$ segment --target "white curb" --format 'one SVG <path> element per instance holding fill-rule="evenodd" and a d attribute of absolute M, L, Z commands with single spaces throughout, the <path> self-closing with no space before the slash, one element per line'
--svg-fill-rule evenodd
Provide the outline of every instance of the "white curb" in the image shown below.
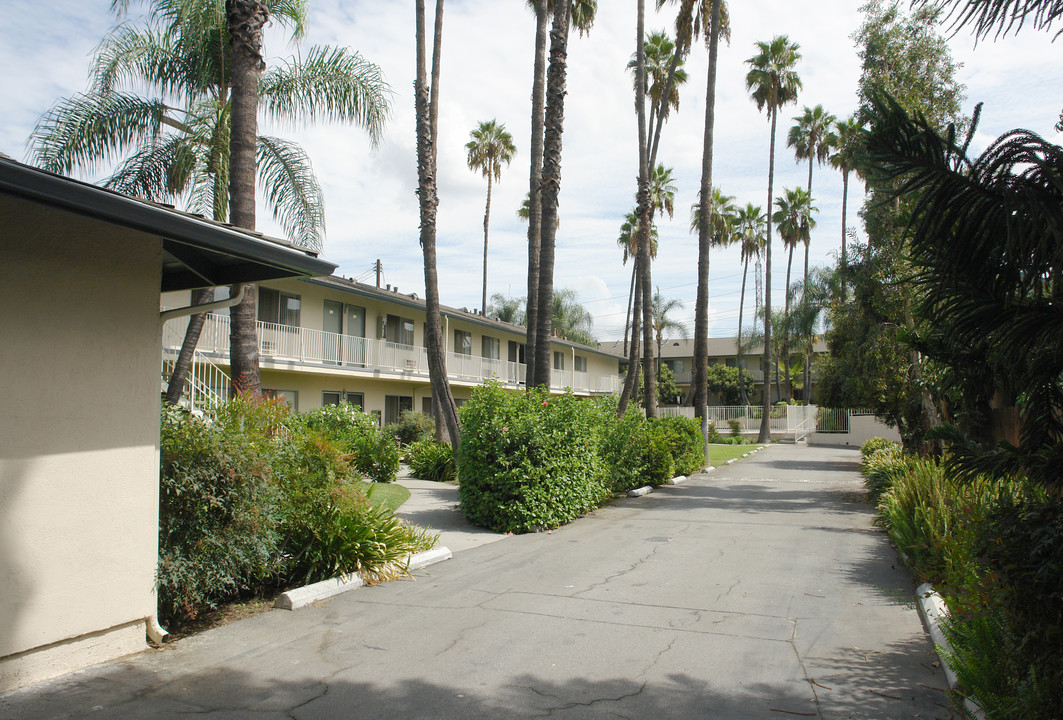
<path fill-rule="evenodd" d="M 355 572 L 290 590 L 277 597 L 274 603 L 275 609 L 295 610 L 319 601 L 363 586 L 364 582 Z M 452 558 L 452 553 L 447 547 L 440 547 L 407 557 L 407 570 L 414 570 Z"/>
<path fill-rule="evenodd" d="M 627 493 L 628 497 L 637 497 L 645 495 L 651 492 L 652 488 L 649 486 L 644 486 L 639 488 L 631 490 Z"/>
<path fill-rule="evenodd" d="M 677 476 L 669 480 L 664 484 L 673 485 L 677 485 L 682 483 L 686 481 L 687 477 L 680 475 L 682 476 Z"/>
<path fill-rule="evenodd" d="M 959 685 L 958 680 L 953 670 L 945 663 L 944 659 L 938 651 L 938 647 L 951 654 L 953 651 L 940 626 L 941 620 L 948 612 L 946 604 L 939 594 L 935 591 L 930 583 L 925 583 L 917 588 L 918 609 L 933 643 L 950 688 L 955 691 Z M 967 698 L 964 703 L 968 711 L 976 718 L 985 718 L 984 711 Z"/>

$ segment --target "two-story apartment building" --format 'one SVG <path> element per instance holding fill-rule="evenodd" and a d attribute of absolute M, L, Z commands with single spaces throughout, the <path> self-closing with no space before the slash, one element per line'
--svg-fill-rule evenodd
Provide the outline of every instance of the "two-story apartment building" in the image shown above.
<path fill-rule="evenodd" d="M 431 391 L 425 345 L 426 303 L 415 294 L 401 294 L 397 288 L 380 288 L 335 276 L 265 282 L 259 286 L 258 329 L 262 387 L 269 393 L 285 399 L 301 411 L 329 404 L 352 403 L 388 423 L 396 421 L 403 410 L 431 411 Z M 525 376 L 525 329 L 460 309 L 442 307 L 441 318 L 449 380 L 459 405 L 470 397 L 472 388 L 493 377 L 512 388 L 523 387 Z M 589 396 L 620 391 L 619 355 L 555 337 L 551 389 L 558 393 L 569 387 L 577 395 Z M 201 361 L 209 360 L 228 370 L 229 322 L 225 313 L 208 314 L 198 346 Z M 176 356 L 188 321 L 178 320 L 168 323 L 164 331 L 164 359 Z M 163 306 L 188 304 L 188 294 L 164 294 Z"/>

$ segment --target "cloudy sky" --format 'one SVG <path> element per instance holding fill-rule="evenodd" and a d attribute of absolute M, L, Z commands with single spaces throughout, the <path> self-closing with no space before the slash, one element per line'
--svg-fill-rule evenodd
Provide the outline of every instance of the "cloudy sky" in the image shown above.
<path fill-rule="evenodd" d="M 515 214 L 527 190 L 534 19 L 523 0 L 448 0 L 445 10 L 439 129 L 439 271 L 443 304 L 473 309 L 480 305 L 484 178 L 467 169 L 464 146 L 477 122 L 494 118 L 507 126 L 519 151 L 493 192 L 488 293 L 525 294 L 526 230 Z M 325 192 L 327 225 L 324 257 L 339 265 L 338 274 L 370 281 L 374 260 L 382 260 L 385 282 L 424 296 L 419 242 L 413 107 L 414 15 L 412 0 L 310 0 L 309 32 L 304 44 L 347 45 L 380 66 L 392 89 L 392 115 L 382 142 L 374 149 L 361 131 L 348 127 L 265 127 L 266 132 L 298 140 L 309 153 Z M 575 288 L 593 316 L 600 341 L 622 336 L 630 273 L 615 243 L 624 215 L 633 208 L 637 168 L 637 143 L 631 76 L 624 68 L 635 47 L 636 0 L 600 0 L 597 20 L 588 37 L 571 36 L 555 284 Z M 749 98 L 743 79 L 756 42 L 783 33 L 801 45 L 799 102 L 780 113 L 775 192 L 806 183 L 807 165 L 798 165 L 785 145 L 785 133 L 803 106 L 820 104 L 841 118 L 855 110 L 859 60 L 851 37 L 863 21 L 856 0 L 749 0 L 731 3 L 732 40 L 720 48 L 714 182 L 738 202 L 765 205 L 769 125 Z M 0 36 L 0 152 L 26 161 L 26 141 L 37 119 L 58 99 L 85 89 L 90 54 L 114 22 L 109 0 L 7 0 Z M 950 40 L 968 94 L 964 109 L 986 102 L 974 150 L 980 151 L 1000 133 L 1021 126 L 1053 139 L 1063 98 L 1058 85 L 1059 49 L 1047 35 L 1026 31 L 1021 36 L 976 45 L 966 31 Z M 698 46 L 686 66 L 691 79 L 681 90 L 681 107 L 665 127 L 658 160 L 673 169 L 678 189 L 675 218 L 659 220 L 660 249 L 652 279 L 664 295 L 687 303 L 681 315 L 692 325 L 697 260 L 696 237 L 689 233 L 689 210 L 699 186 L 707 54 Z M 810 254 L 812 265 L 831 263 L 840 249 L 841 175 L 826 166 L 814 172 L 814 197 L 819 211 Z M 711 335 L 733 335 L 737 325 L 741 269 L 736 249 L 715 251 L 710 274 Z M 267 58 L 279 58 L 298 52 L 280 28 L 267 35 Z M 671 28 L 672 20 L 649 0 L 647 31 Z M 774 262 L 775 298 L 785 283 L 785 262 Z M 260 210 L 260 229 L 277 236 L 281 230 Z M 850 210 L 861 203 L 862 188 L 851 182 Z M 745 317 L 752 316 L 752 276 Z M 784 257 L 777 241 L 773 257 Z"/>

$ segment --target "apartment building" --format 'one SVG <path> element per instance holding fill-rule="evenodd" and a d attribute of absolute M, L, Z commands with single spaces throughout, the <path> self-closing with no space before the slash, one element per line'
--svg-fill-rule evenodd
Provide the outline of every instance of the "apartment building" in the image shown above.
<path fill-rule="evenodd" d="M 403 410 L 431 411 L 431 392 L 425 343 L 426 303 L 414 293 L 405 294 L 392 287 L 378 288 L 338 276 L 265 282 L 259 286 L 258 331 L 262 387 L 266 393 L 284 399 L 301 412 L 328 404 L 351 403 L 378 417 L 385 424 L 396 421 Z M 442 307 L 441 318 L 449 380 L 459 405 L 469 398 L 473 388 L 492 377 L 511 388 L 523 388 L 526 374 L 525 329 L 461 309 Z M 561 393 L 568 387 L 577 395 L 590 396 L 620 391 L 619 355 L 606 349 L 589 347 L 554 337 L 551 391 Z M 198 346 L 197 369 L 212 363 L 228 371 L 229 321 L 225 312 L 208 314 Z M 163 335 L 164 362 L 171 362 L 180 346 L 187 320 L 168 322 Z M 167 293 L 162 298 L 163 307 L 189 304 L 189 293 Z M 227 381 L 218 375 L 210 384 L 220 385 Z"/>

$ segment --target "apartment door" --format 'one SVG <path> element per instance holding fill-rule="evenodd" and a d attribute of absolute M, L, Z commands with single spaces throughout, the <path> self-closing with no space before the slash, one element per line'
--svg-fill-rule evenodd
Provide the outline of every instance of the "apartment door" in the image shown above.
<path fill-rule="evenodd" d="M 385 395 L 385 402 L 384 425 L 391 424 L 398 422 L 403 411 L 413 409 L 413 398 L 410 396 L 405 396 Z"/>
<path fill-rule="evenodd" d="M 330 300 L 324 300 L 322 329 L 329 334 L 325 335 L 323 351 L 323 357 L 326 363 L 335 364 L 340 364 L 343 358 L 342 345 L 343 303 Z"/>
<path fill-rule="evenodd" d="M 366 311 L 364 307 L 351 305 L 346 305 L 346 321 L 345 356 L 347 364 L 365 368 L 366 361 L 365 324 Z"/>

